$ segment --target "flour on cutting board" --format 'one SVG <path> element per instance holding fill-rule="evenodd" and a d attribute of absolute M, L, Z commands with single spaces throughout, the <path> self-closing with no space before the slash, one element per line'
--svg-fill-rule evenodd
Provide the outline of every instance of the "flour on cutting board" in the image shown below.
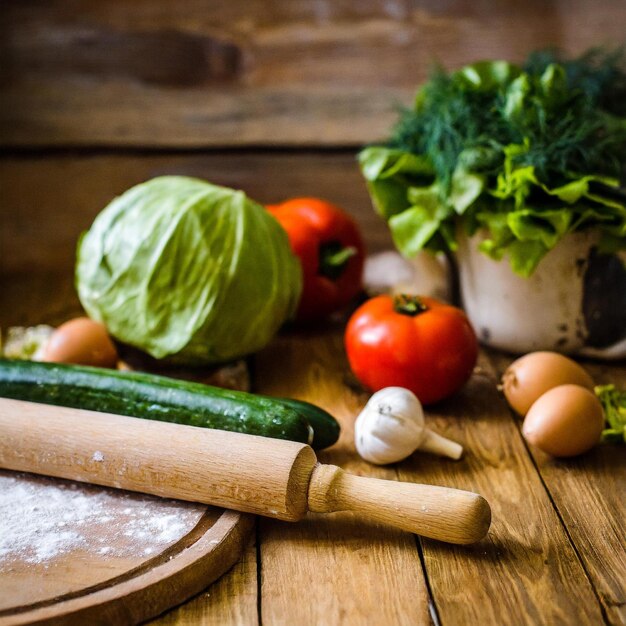
<path fill-rule="evenodd" d="M 114 557 L 136 557 L 160 552 L 186 534 L 195 526 L 206 510 L 203 506 L 162 499 L 154 497 L 25 474 L 0 471 L 0 571 L 10 562 L 42 563 L 78 550 Z"/>

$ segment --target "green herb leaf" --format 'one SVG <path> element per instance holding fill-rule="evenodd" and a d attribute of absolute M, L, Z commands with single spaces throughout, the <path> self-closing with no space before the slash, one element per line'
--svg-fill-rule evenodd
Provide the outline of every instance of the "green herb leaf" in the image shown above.
<path fill-rule="evenodd" d="M 414 256 L 429 244 L 432 238 L 440 229 L 443 220 L 448 217 L 448 211 L 443 207 L 427 193 L 420 193 L 422 190 L 414 189 L 414 195 L 416 199 L 422 198 L 422 203 L 412 207 L 390 218 L 389 225 L 394 242 L 402 254 L 408 257 Z"/>
<path fill-rule="evenodd" d="M 479 248 L 494 259 L 507 256 L 513 269 L 524 276 L 530 275 L 545 254 L 570 232 L 597 227 L 601 234 L 600 251 L 613 251 L 626 247 L 626 195 L 619 189 L 623 158 L 626 148 L 626 74 L 618 63 L 618 56 L 591 52 L 575 60 L 562 62 L 551 52 L 533 56 L 523 69 L 503 61 L 482 61 L 449 74 L 439 68 L 418 91 L 413 108 L 403 111 L 387 145 L 365 149 L 358 157 L 376 210 L 388 220 L 396 244 L 403 253 L 411 255 L 424 248 L 437 252 L 455 249 L 458 221 L 469 235 L 484 227 L 489 233 Z"/>
<path fill-rule="evenodd" d="M 408 198 L 408 186 L 422 183 L 429 184 L 433 181 L 433 170 L 427 159 L 424 157 L 382 147 L 371 147 L 362 151 L 359 155 L 359 161 L 363 174 L 368 182 L 368 187 L 375 208 L 382 217 L 388 218 L 408 208 L 411 204 Z"/>
<path fill-rule="evenodd" d="M 461 215 L 470 207 L 483 191 L 485 186 L 485 180 L 484 176 L 478 174 L 474 174 L 462 168 L 457 168 L 453 174 L 451 187 L 448 199 L 457 214 Z"/>
<path fill-rule="evenodd" d="M 606 441 L 618 443 L 626 443 L 626 391 L 620 391 L 612 384 L 609 385 L 595 386 L 595 392 L 603 407 L 606 419 L 609 427 L 603 431 L 602 438 Z"/>

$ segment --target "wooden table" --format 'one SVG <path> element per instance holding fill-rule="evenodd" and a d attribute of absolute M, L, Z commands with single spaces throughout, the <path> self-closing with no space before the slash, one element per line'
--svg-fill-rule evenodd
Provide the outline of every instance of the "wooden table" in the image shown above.
<path fill-rule="evenodd" d="M 253 360 L 255 391 L 310 400 L 326 408 L 343 423 L 340 443 L 319 455 L 323 462 L 334 463 L 357 474 L 435 484 L 477 491 L 487 498 L 493 509 L 493 524 L 487 539 L 468 547 L 452 546 L 371 524 L 351 514 L 311 515 L 298 525 L 261 518 L 240 563 L 196 598 L 156 620 L 154 624 L 302 624 L 557 624 L 626 624 L 626 582 L 625 517 L 626 454 L 623 446 L 602 446 L 577 459 L 557 461 L 527 446 L 520 434 L 520 425 L 497 390 L 498 377 L 511 357 L 483 349 L 475 374 L 461 392 L 427 411 L 429 426 L 466 447 L 463 459 L 457 462 L 418 453 L 399 465 L 379 469 L 359 459 L 353 444 L 353 420 L 369 396 L 350 374 L 342 344 L 343 323 L 338 320 L 311 331 L 285 330 Z M 57 323 L 79 312 L 65 247 L 50 245 L 56 237 L 71 239 L 78 231 L 72 218 L 54 233 L 54 216 L 42 211 L 39 222 L 20 222 L 17 212 L 10 223 L 10 247 L 25 269 L 3 275 L 0 324 Z M 8 193 L 11 207 L 37 207 L 44 189 L 60 211 L 80 202 L 82 184 L 101 194 L 105 185 L 90 177 L 89 171 L 108 172 L 111 186 L 137 174 L 135 159 L 57 157 L 46 164 L 30 159 L 3 163 L 2 172 L 19 185 L 20 195 Z M 584 363 L 598 383 L 613 382 L 626 387 L 626 363 Z M 320 174 L 340 170 L 352 181 L 354 163 L 345 156 L 310 157 L 309 169 Z M 385 246 L 386 232 L 372 226 L 367 213 L 356 211 L 371 247 Z M 180 156 L 138 161 L 141 167 L 181 167 Z M 50 258 L 47 270 L 23 260 L 28 254 Z M 40 187 L 24 184 L 34 169 L 40 173 Z M 64 195 L 56 182 L 55 172 L 64 171 Z M 21 235 L 33 244 L 18 251 Z M 332 176 L 320 177 L 332 192 Z"/>
<path fill-rule="evenodd" d="M 498 375 L 509 359 L 502 355 L 482 351 L 478 369 L 463 392 L 427 412 L 428 423 L 439 432 L 465 445 L 465 458 L 456 462 L 419 454 L 393 467 L 377 468 L 359 459 L 353 447 L 353 421 L 368 396 L 356 383 L 348 370 L 342 346 L 342 326 L 317 331 L 284 333 L 256 359 L 256 386 L 263 393 L 293 396 L 318 403 L 342 420 L 343 432 L 339 444 L 320 455 L 322 461 L 337 464 L 358 474 L 442 485 L 477 491 L 485 496 L 493 508 L 493 523 L 488 538 L 470 547 L 452 546 L 366 523 L 352 514 L 313 515 L 298 525 L 260 518 L 255 536 L 241 563 L 204 594 L 154 622 L 158 624 L 458 624 L 622 624 L 626 622 L 626 553 L 624 549 L 626 469 L 624 447 L 603 446 L 578 459 L 558 462 L 527 446 L 520 435 L 520 425 L 497 390 Z M 626 383 L 626 368 L 587 364 L 596 380 Z"/>
<path fill-rule="evenodd" d="M 2 194 L 0 241 L 0 325 L 58 324 L 80 311 L 71 279 L 76 239 L 111 198 L 139 181 L 165 173 L 192 175 L 244 190 L 253 198 L 270 204 L 298 194 L 325 197 L 345 207 L 359 221 L 371 253 L 392 247 L 386 227 L 375 215 L 354 159 L 359 146 L 383 138 L 396 115 L 396 103 L 410 104 L 416 85 L 426 77 L 435 58 L 451 68 L 481 58 L 523 59 L 531 49 L 556 44 L 575 54 L 599 42 L 622 43 L 626 6 L 613 0 L 590 2 L 435 2 L 393 3 L 370 0 L 348 3 L 294 1 L 289 3 L 211 2 L 170 3 L 163 0 L 133 3 L 117 0 L 45 3 L 13 0 L 6 3 L 0 107 L 0 187 Z M 312 515 L 299 525 L 261 519 L 242 559 L 230 572 L 196 598 L 156 620 L 154 624 L 285 625 L 385 625 L 626 624 L 625 447 L 605 446 L 570 461 L 555 461 L 524 444 L 519 425 L 495 386 L 510 356 L 482 351 L 478 370 L 461 393 L 427 411 L 428 425 L 465 446 L 465 457 L 458 463 L 421 454 L 393 467 L 376 468 L 358 459 L 352 441 L 352 422 L 368 396 L 349 373 L 342 346 L 341 321 L 317 330 L 284 332 L 253 361 L 256 391 L 307 399 L 331 411 L 344 425 L 340 443 L 320 457 L 359 474 L 451 486 L 480 492 L 493 506 L 493 526 L 486 540 L 469 547 L 452 546 L 369 524 L 349 514 Z M 626 385 L 626 364 L 584 363 L 597 381 Z"/>

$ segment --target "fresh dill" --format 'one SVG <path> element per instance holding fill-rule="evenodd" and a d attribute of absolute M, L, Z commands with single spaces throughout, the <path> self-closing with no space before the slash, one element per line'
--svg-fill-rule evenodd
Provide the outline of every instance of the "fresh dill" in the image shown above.
<path fill-rule="evenodd" d="M 418 92 L 413 107 L 402 111 L 386 145 L 364 148 L 358 159 L 376 210 L 387 220 L 397 248 L 409 258 L 423 249 L 439 252 L 456 251 L 458 235 L 464 230 L 470 237 L 480 229 L 484 235 L 479 249 L 497 261 L 506 255 L 515 273 L 529 277 L 542 259 L 566 234 L 593 228 L 599 233 L 598 250 L 609 253 L 626 248 L 626 193 L 620 186 L 624 171 L 623 162 L 626 151 L 626 76 L 623 53 L 594 49 L 571 61 L 550 50 L 533 53 L 522 67 L 499 60 L 477 62 L 450 73 L 438 67 Z"/>
<path fill-rule="evenodd" d="M 563 61 L 555 51 L 541 51 L 530 55 L 523 68 L 534 90 L 533 95 L 524 104 L 523 115 L 511 116 L 506 114 L 507 93 L 513 80 L 493 84 L 490 88 L 478 89 L 459 78 L 459 73 L 447 73 L 438 67 L 419 93 L 414 107 L 402 111 L 388 144 L 392 148 L 426 156 L 431 163 L 444 193 L 448 191 L 461 154 L 472 149 L 483 156 L 480 172 L 495 173 L 504 165 L 504 146 L 526 142 L 529 150 L 515 157 L 515 164 L 533 166 L 539 179 L 558 185 L 575 175 L 587 173 L 617 177 L 622 173 L 622 160 L 626 147 L 626 125 L 618 118 L 626 113 L 626 73 L 623 68 L 622 52 L 604 52 L 596 48 L 573 60 Z M 556 63 L 564 69 L 565 83 L 561 90 L 544 96 L 541 81 L 547 69 Z"/>

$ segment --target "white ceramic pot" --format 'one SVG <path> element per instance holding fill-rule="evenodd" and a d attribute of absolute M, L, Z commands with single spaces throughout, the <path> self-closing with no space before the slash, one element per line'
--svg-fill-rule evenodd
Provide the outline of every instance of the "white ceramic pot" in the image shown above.
<path fill-rule="evenodd" d="M 513 272 L 506 257 L 500 262 L 492 260 L 477 249 L 478 244 L 485 235 L 479 234 L 470 239 L 461 238 L 457 258 L 462 302 L 481 342 L 486 345 L 519 354 L 537 350 L 553 350 L 569 354 L 577 353 L 602 358 L 621 358 L 626 356 L 626 256 L 600 255 L 596 249 L 598 235 L 593 230 L 568 235 L 544 257 L 530 278 L 522 278 Z"/>

